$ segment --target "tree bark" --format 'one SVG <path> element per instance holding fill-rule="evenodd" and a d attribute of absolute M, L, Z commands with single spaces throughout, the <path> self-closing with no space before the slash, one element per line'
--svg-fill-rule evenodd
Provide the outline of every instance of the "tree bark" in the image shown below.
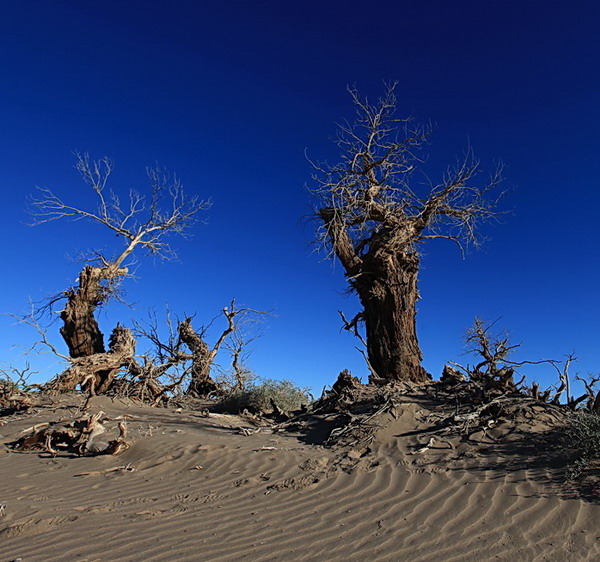
<path fill-rule="evenodd" d="M 49 383 L 49 387 L 60 392 L 75 390 L 78 385 L 87 388 L 93 385 L 92 392 L 100 394 L 106 392 L 110 387 L 119 369 L 130 364 L 134 359 L 136 342 L 130 330 L 117 325 L 111 334 L 109 351 L 73 359 L 73 365 L 54 380 Z"/>
<path fill-rule="evenodd" d="M 96 308 L 103 300 L 102 288 L 100 283 L 103 278 L 101 267 L 87 266 L 80 272 L 78 287 L 70 289 L 66 292 L 67 298 L 66 304 L 60 315 L 63 322 L 60 332 L 69 350 L 69 355 L 73 358 L 84 357 L 105 352 L 104 339 L 94 315 Z"/>
<path fill-rule="evenodd" d="M 416 304 L 419 298 L 417 283 L 419 267 L 419 258 L 417 254 L 401 252 L 394 254 L 373 252 L 365 256 L 362 269 L 364 273 L 353 282 L 364 309 L 363 318 L 365 323 L 368 358 L 373 369 L 379 377 L 389 381 L 398 381 L 423 382 L 429 380 L 430 376 L 421 365 L 422 356 L 418 341 L 416 329 Z"/>
<path fill-rule="evenodd" d="M 179 324 L 179 334 L 182 340 L 190 350 L 192 355 L 191 381 L 185 394 L 189 396 L 204 398 L 217 391 L 217 386 L 210 376 L 211 367 L 215 357 L 215 353 L 211 350 L 203 339 L 193 328 L 191 322 L 191 318 L 189 318 Z"/>

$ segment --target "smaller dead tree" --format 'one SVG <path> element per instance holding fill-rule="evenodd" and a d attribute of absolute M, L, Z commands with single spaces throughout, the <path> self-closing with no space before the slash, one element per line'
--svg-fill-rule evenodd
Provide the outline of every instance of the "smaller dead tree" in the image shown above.
<path fill-rule="evenodd" d="M 224 308 L 222 312 L 227 321 L 227 325 L 211 349 L 201 336 L 191 328 L 190 318 L 179 324 L 179 332 L 183 342 L 188 346 L 192 354 L 192 366 L 190 383 L 185 395 L 197 397 L 205 397 L 219 391 L 218 386 L 211 377 L 211 370 L 221 346 L 225 343 L 231 334 L 239 334 L 239 321 L 251 315 L 263 315 L 268 313 L 248 308 L 236 308 L 235 300 L 232 300 L 230 306 Z M 240 370 L 239 358 L 244 349 L 239 347 L 240 340 L 238 336 L 237 343 L 239 351 L 236 357 L 236 342 L 230 343 L 230 350 L 233 349 L 234 357 L 234 362 Z"/>
<path fill-rule="evenodd" d="M 190 355 L 182 349 L 182 343 L 170 312 L 167 307 L 165 323 L 168 330 L 166 340 L 160 333 L 158 320 L 155 313 L 151 310 L 149 323 L 143 324 L 134 321 L 134 330 L 136 335 L 149 341 L 154 351 L 145 353 L 134 360 L 130 367 L 128 375 L 124 380 L 119 381 L 119 393 L 130 396 L 135 396 L 144 401 L 149 401 L 155 404 L 166 401 L 173 395 L 177 397 L 184 396 L 180 386 L 189 375 L 189 365 Z"/>
<path fill-rule="evenodd" d="M 585 386 L 586 392 L 577 397 L 573 396 L 570 378 L 570 367 L 577 359 L 574 353 L 566 355 L 563 361 L 551 359 L 515 361 L 509 358 L 512 352 L 521 347 L 521 344 L 510 345 L 507 335 L 498 335 L 491 332 L 494 323 L 486 324 L 480 318 L 475 318 L 474 324 L 467 332 L 465 340 L 468 352 L 482 358 L 477 364 L 464 366 L 453 362 L 445 366 L 440 382 L 445 386 L 454 389 L 458 401 L 458 393 L 462 392 L 463 397 L 485 403 L 502 396 L 511 394 L 530 397 L 537 401 L 558 406 L 563 404 L 570 409 L 575 410 L 585 403 L 585 409 L 591 412 L 600 411 L 600 394 L 597 390 L 597 385 L 600 381 L 600 376 L 591 376 L 586 379 L 575 376 Z M 531 387 L 524 385 L 525 375 L 516 382 L 514 378 L 518 368 L 527 365 L 545 365 L 552 365 L 558 376 L 558 383 L 541 391 L 538 382 L 533 382 Z M 562 399 L 566 392 L 566 400 Z"/>
<path fill-rule="evenodd" d="M 583 383 L 586 389 L 586 393 L 573 401 L 578 403 L 586 400 L 586 409 L 588 412 L 600 415 L 600 389 L 598 389 L 598 383 L 600 383 L 600 375 L 590 375 L 587 379 L 582 377 L 576 376 L 576 379 Z"/>
<path fill-rule="evenodd" d="M 230 339 L 225 346 L 231 357 L 231 370 L 229 377 L 222 375 L 217 382 L 222 385 L 227 384 L 227 391 L 232 393 L 245 391 L 249 385 L 253 383 L 256 379 L 255 373 L 247 366 L 247 362 L 250 352 L 247 347 L 256 337 L 245 338 L 243 333 L 236 329 L 231 335 Z"/>
<path fill-rule="evenodd" d="M 256 381 L 257 376 L 247 364 L 252 351 L 251 345 L 262 335 L 258 327 L 261 318 L 272 313 L 268 312 L 253 311 L 249 314 L 245 314 L 238 318 L 235 324 L 234 329 L 224 343 L 224 348 L 231 358 L 229 369 L 225 368 L 221 369 L 216 381 L 223 393 L 230 394 L 244 392 Z"/>
<path fill-rule="evenodd" d="M 521 344 L 510 344 L 508 336 L 491 333 L 494 323 L 488 324 L 476 317 L 473 326 L 467 330 L 465 340 L 467 352 L 480 358 L 479 362 L 473 366 L 469 365 L 465 367 L 457 363 L 453 362 L 445 366 L 440 382 L 456 389 L 465 389 L 469 395 L 469 400 L 474 400 L 485 403 L 499 396 L 509 394 L 524 393 L 524 376 L 515 382 L 515 377 L 518 368 L 527 365 L 555 364 L 555 361 L 546 359 L 538 361 L 513 361 L 510 357 L 513 351 L 521 347 Z"/>
<path fill-rule="evenodd" d="M 29 410 L 31 403 L 29 393 L 34 385 L 28 384 L 28 378 L 38 371 L 32 371 L 28 362 L 23 368 L 19 368 L 12 366 L 0 369 L 0 416 L 10 415 L 14 413 Z"/>
<path fill-rule="evenodd" d="M 569 370 L 572 363 L 578 361 L 574 354 L 568 354 L 564 362 L 560 362 L 552 360 L 547 360 L 556 371 L 559 379 L 559 384 L 557 388 L 551 387 L 539 394 L 538 390 L 540 386 L 535 383 L 532 384 L 531 392 L 534 397 L 545 402 L 550 402 L 557 405 L 560 404 L 562 394 L 566 391 L 566 403 L 574 409 L 579 402 L 575 402 L 572 396 Z"/>
<path fill-rule="evenodd" d="M 217 385 L 211 377 L 211 368 L 221 345 L 232 329 L 230 324 L 223 332 L 212 349 L 209 346 L 203 338 L 203 334 L 197 332 L 192 325 L 192 318 L 186 318 L 178 327 L 180 337 L 182 342 L 189 348 L 190 352 L 189 357 L 191 361 L 191 379 L 185 394 L 197 398 L 209 396 L 217 391 Z M 227 307 L 223 311 L 227 314 Z"/>
<path fill-rule="evenodd" d="M 490 332 L 493 325 L 486 325 L 480 318 L 475 318 L 473 327 L 468 330 L 465 342 L 469 352 L 479 355 L 482 360 L 469 370 L 469 380 L 478 383 L 486 390 L 494 388 L 504 392 L 515 392 L 522 381 L 517 384 L 514 379 L 515 367 L 522 364 L 511 361 L 508 357 L 514 350 L 519 348 L 521 344 L 509 345 L 508 337 L 493 336 Z"/>
<path fill-rule="evenodd" d="M 32 371 L 30 364 L 27 362 L 23 368 L 19 368 L 12 365 L 6 368 L 0 368 L 0 394 L 9 394 L 15 392 L 27 391 L 30 387 L 28 380 L 31 376 L 39 373 L 36 371 Z"/>
<path fill-rule="evenodd" d="M 60 314 L 62 325 L 60 332 L 68 348 L 70 360 L 77 360 L 67 376 L 61 378 L 60 390 L 73 390 L 93 373 L 98 391 L 108 389 L 117 369 L 133 359 L 135 343 L 132 336 L 119 329 L 112 333 L 108 352 L 105 347 L 104 336 L 95 317 L 96 310 L 114 298 L 119 298 L 119 291 L 122 281 L 129 276 L 134 252 L 140 250 L 163 259 L 171 259 L 176 255 L 166 239 L 171 234 L 186 236 L 198 214 L 209 206 L 209 201 L 186 195 L 180 181 L 158 168 L 146 170 L 151 184 L 150 197 L 145 197 L 133 189 L 129 192 L 127 202 L 123 204 L 116 193 L 106 188 L 114 165 L 108 158 L 92 161 L 87 154 L 77 155 L 76 167 L 85 183 L 95 193 L 98 208 L 90 210 L 71 205 L 47 188 L 39 188 L 39 196 L 32 198 L 33 225 L 38 225 L 65 218 L 75 220 L 84 219 L 103 226 L 123 242 L 123 246 L 112 257 L 96 250 L 87 257 L 88 264 L 84 266 L 75 285 L 51 300 L 49 308 L 59 301 L 65 301 Z M 101 372 L 94 369 L 102 363 L 106 368 Z"/>
<path fill-rule="evenodd" d="M 154 356 L 144 355 L 144 364 L 134 363 L 134 373 L 139 379 L 151 384 L 155 401 L 174 393 L 195 398 L 205 398 L 222 393 L 221 385 L 213 379 L 212 374 L 216 359 L 221 349 L 226 348 L 232 353 L 234 365 L 241 371 L 242 367 L 241 359 L 244 353 L 244 340 L 240 333 L 240 326 L 251 317 L 268 313 L 248 308 L 237 308 L 234 298 L 229 306 L 223 308 L 222 314 L 227 323 L 214 344 L 210 346 L 206 340 L 208 330 L 214 321 L 198 330 L 192 325 L 193 317 L 188 317 L 173 326 L 169 312 L 166 319 L 170 334 L 166 340 L 160 336 L 155 316 L 151 318 L 150 324 L 146 326 L 136 324 L 136 334 L 149 340 L 155 349 Z M 170 381 L 165 383 L 160 380 L 167 376 Z M 181 386 L 188 381 L 184 391 Z"/>

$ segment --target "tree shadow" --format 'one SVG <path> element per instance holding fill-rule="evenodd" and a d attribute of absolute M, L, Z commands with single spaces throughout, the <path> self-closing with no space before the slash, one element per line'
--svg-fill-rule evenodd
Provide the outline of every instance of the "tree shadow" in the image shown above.
<path fill-rule="evenodd" d="M 565 428 L 557 427 L 546 431 L 531 433 L 518 431 L 511 433 L 512 439 L 508 441 L 466 442 L 472 445 L 475 453 L 466 467 L 449 466 L 448 471 L 466 471 L 475 475 L 486 473 L 485 478 L 490 480 L 490 470 L 493 474 L 492 479 L 509 479 L 511 483 L 528 482 L 540 484 L 539 490 L 528 494 L 516 494 L 525 497 L 557 497 L 561 499 L 582 500 L 592 503 L 600 504 L 600 489 L 598 485 L 598 471 L 590 471 L 577 478 L 569 478 L 569 468 L 577 458 L 577 451 L 572 448 L 565 437 Z"/>

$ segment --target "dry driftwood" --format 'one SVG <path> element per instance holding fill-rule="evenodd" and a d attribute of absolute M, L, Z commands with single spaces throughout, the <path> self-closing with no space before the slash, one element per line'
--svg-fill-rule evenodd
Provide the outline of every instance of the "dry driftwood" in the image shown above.
<path fill-rule="evenodd" d="M 0 416 L 5 416 L 14 414 L 14 413 L 26 411 L 31 408 L 32 404 L 31 397 L 24 393 L 3 393 L 0 388 Z"/>
<path fill-rule="evenodd" d="M 119 436 L 107 442 L 98 439 L 99 436 L 107 432 L 106 424 L 109 420 L 102 417 L 105 413 L 101 411 L 96 414 L 75 420 L 54 422 L 38 424 L 28 428 L 22 432 L 23 436 L 9 445 L 15 451 L 42 450 L 54 456 L 60 454 L 93 455 L 100 455 L 104 454 L 117 455 L 129 448 L 130 444 L 127 440 L 127 428 L 125 422 L 118 422 Z"/>

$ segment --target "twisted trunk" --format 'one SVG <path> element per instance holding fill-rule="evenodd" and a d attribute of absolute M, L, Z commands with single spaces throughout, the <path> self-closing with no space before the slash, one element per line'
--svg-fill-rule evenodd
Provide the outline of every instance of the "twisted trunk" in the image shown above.
<path fill-rule="evenodd" d="M 359 296 L 364 309 L 362 316 L 365 323 L 368 358 L 371 366 L 378 376 L 388 381 L 398 381 L 423 382 L 429 380 L 429 376 L 421 364 L 422 356 L 418 341 L 416 329 L 416 304 L 419 298 L 417 283 L 419 264 L 418 254 L 412 253 L 396 253 L 383 256 L 368 256 L 363 263 L 363 269 L 366 273 L 358 278 L 353 285 Z"/>
<path fill-rule="evenodd" d="M 189 386 L 185 393 L 189 396 L 204 398 L 217 391 L 217 386 L 210 376 L 211 368 L 215 358 L 216 350 L 211 350 L 202 338 L 193 328 L 191 322 L 191 318 L 189 318 L 179 324 L 179 334 L 181 339 L 191 351 L 192 358 L 191 379 Z"/>
<path fill-rule="evenodd" d="M 72 366 L 50 383 L 49 388 L 61 392 L 75 390 L 79 384 L 83 388 L 90 389 L 92 393 L 104 393 L 109 389 L 120 368 L 130 365 L 134 359 L 136 343 L 130 330 L 117 325 L 111 334 L 108 352 L 97 353 L 83 357 L 74 358 Z"/>
<path fill-rule="evenodd" d="M 94 266 L 86 266 L 80 273 L 77 288 L 69 289 L 66 293 L 67 301 L 60 315 L 63 325 L 59 331 L 68 347 L 70 357 L 77 358 L 105 352 L 104 339 L 94 315 L 96 308 L 103 300 L 101 283 L 102 279 L 102 269 Z"/>
<path fill-rule="evenodd" d="M 127 269 L 119 267 L 115 262 L 104 267 L 85 266 L 79 275 L 78 286 L 66 291 L 67 302 L 60 314 L 63 325 L 59 330 L 68 348 L 70 356 L 73 360 L 73 366 L 58 377 L 52 384 L 61 391 L 75 390 L 79 386 L 89 388 L 91 384 L 95 392 L 102 393 L 107 391 L 119 369 L 133 359 L 136 343 L 129 331 L 117 325 L 111 334 L 108 353 L 105 347 L 103 334 L 95 317 L 96 308 L 105 302 L 111 293 L 110 282 L 127 274 Z"/>
<path fill-rule="evenodd" d="M 67 301 L 60 315 L 63 325 L 59 331 L 68 347 L 70 357 L 77 358 L 105 352 L 104 337 L 94 316 L 96 308 L 107 300 L 114 291 L 114 284 L 128 273 L 127 268 L 120 267 L 120 262 L 114 262 L 103 267 L 91 266 L 85 266 L 79 276 L 77 288 L 72 288 L 66 291 Z"/>

